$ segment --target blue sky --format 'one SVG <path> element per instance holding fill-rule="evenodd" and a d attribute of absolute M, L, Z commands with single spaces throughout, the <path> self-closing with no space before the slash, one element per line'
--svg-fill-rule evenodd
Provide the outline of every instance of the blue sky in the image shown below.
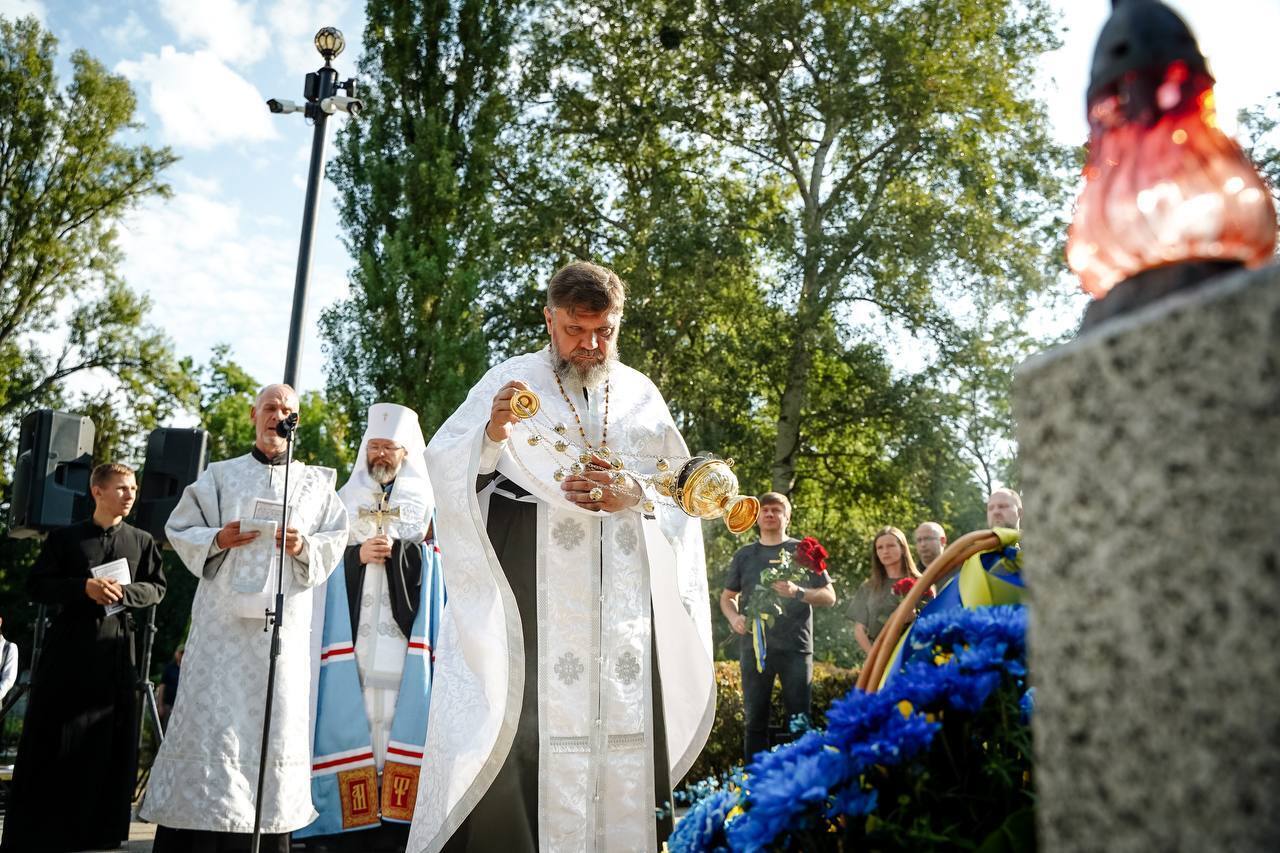
<path fill-rule="evenodd" d="M 300 101 L 303 76 L 321 64 L 310 40 L 320 26 L 335 25 L 345 33 L 349 49 L 334 62 L 343 77 L 355 75 L 364 17 L 362 0 L 265 0 L 261 2 L 230 0 L 0 0 L 0 16 L 35 14 L 60 39 L 64 73 L 71 48 L 86 48 L 107 66 L 129 78 L 137 91 L 146 142 L 170 145 L 181 159 L 168 175 L 175 194 L 169 201 L 148 203 L 120 225 L 126 282 L 153 299 L 151 318 L 172 336 L 180 353 L 204 360 L 215 343 L 229 343 L 235 359 L 260 381 L 273 381 L 282 375 L 311 131 L 299 115 L 271 116 L 263 104 L 269 96 Z M 1280 90 L 1274 57 L 1274 36 L 1280 29 L 1280 0 L 1172 0 L 1171 5 L 1192 25 L 1218 79 L 1218 101 L 1224 125 L 1233 130 L 1235 112 Z M 1110 0 L 1054 0 L 1062 11 L 1063 48 L 1043 58 L 1041 83 L 1059 139 L 1077 144 L 1085 139 L 1083 96 L 1093 44 L 1110 8 Z M 344 295 L 350 259 L 341 241 L 331 184 L 322 189 L 300 383 L 304 390 L 323 386 L 323 357 L 315 325 L 321 309 Z M 334 131 L 347 117 L 330 121 L 330 155 Z"/>

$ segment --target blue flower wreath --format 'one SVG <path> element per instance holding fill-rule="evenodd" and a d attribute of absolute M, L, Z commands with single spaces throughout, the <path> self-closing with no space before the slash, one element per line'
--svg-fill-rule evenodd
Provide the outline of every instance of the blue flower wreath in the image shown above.
<path fill-rule="evenodd" d="M 789 834 L 831 828 L 837 819 L 869 815 L 878 807 L 878 792 L 866 779 L 873 769 L 895 767 L 926 752 L 942 725 L 937 717 L 947 710 L 976 713 L 1006 679 L 1014 679 L 1020 690 L 1025 682 L 1026 608 L 1013 605 L 946 611 L 919 619 L 903 669 L 878 693 L 866 693 L 855 689 L 829 707 L 826 730 L 811 730 L 792 743 L 755 756 L 746 769 L 723 786 L 705 785 L 695 791 L 696 801 L 668 841 L 672 853 L 707 851 L 755 852 L 784 841 Z M 1030 714 L 1031 697 L 1023 696 L 1022 713 Z"/>

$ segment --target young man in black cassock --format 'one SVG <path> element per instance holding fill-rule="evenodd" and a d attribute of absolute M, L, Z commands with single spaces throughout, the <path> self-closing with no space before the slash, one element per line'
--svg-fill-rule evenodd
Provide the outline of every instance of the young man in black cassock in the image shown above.
<path fill-rule="evenodd" d="M 70 851 L 117 848 L 127 839 L 137 763 L 136 716 L 137 701 L 132 610 L 157 604 L 164 595 L 165 583 L 159 550 L 150 535 L 122 521 L 136 498 L 137 486 L 133 470 L 116 462 L 98 466 L 90 477 L 95 509 L 92 519 L 50 533 L 32 570 L 27 589 L 36 602 L 61 606 L 52 623 L 33 683 L 13 777 L 0 851 Z M 127 561 L 131 583 L 94 578 L 90 569 L 121 558 Z M 125 609 L 107 616 L 107 606 L 121 603 Z"/>

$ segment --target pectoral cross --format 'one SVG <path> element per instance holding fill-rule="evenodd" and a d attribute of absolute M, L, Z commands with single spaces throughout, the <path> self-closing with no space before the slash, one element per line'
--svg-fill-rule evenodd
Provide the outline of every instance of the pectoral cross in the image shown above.
<path fill-rule="evenodd" d="M 388 507 L 388 497 L 386 492 L 380 490 L 376 493 L 378 498 L 374 506 L 369 508 L 360 508 L 357 516 L 361 519 L 373 518 L 375 526 L 375 535 L 382 535 L 385 531 L 385 524 L 388 519 L 399 521 L 401 516 L 399 507 L 392 508 Z"/>

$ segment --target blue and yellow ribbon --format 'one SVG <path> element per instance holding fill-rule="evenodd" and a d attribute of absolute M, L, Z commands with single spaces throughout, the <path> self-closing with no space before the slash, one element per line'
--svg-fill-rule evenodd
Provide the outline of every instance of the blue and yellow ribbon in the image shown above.
<path fill-rule="evenodd" d="M 754 618 L 752 626 L 752 640 L 757 672 L 763 673 L 767 657 L 767 646 L 764 619 L 762 615 Z"/>
<path fill-rule="evenodd" d="M 1021 603 L 1026 592 L 1021 572 L 1020 531 L 1004 528 L 993 528 L 1001 544 L 1000 548 L 974 554 L 963 563 L 957 576 L 948 581 L 939 591 L 938 595 L 922 610 L 921 617 L 957 607 L 972 608 Z M 901 665 L 903 652 L 913 627 L 903 632 L 881 679 L 881 687 Z"/>

